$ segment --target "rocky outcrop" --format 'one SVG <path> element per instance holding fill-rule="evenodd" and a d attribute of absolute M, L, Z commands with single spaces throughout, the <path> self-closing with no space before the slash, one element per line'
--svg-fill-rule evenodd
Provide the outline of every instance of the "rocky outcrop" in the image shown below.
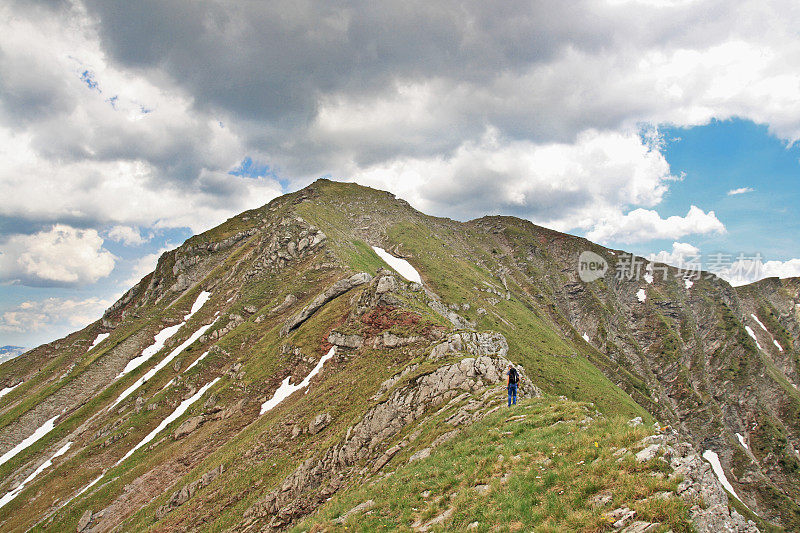
<path fill-rule="evenodd" d="M 87 530 L 91 523 L 93 514 L 91 510 L 87 509 L 81 516 L 76 527 L 77 533 L 81 533 Z"/>
<path fill-rule="evenodd" d="M 205 421 L 205 417 L 201 415 L 187 418 L 173 433 L 173 438 L 176 440 L 180 439 L 190 434 L 200 428 L 200 427 Z"/>
<path fill-rule="evenodd" d="M 462 317 L 453 310 L 449 309 L 440 301 L 438 299 L 432 298 L 427 304 L 436 312 L 448 320 L 458 329 L 467 329 L 475 326 L 475 325 Z"/>
<path fill-rule="evenodd" d="M 160 519 L 173 510 L 191 499 L 197 491 L 213 482 L 224 470 L 224 465 L 220 466 L 207 472 L 195 481 L 185 485 L 180 489 L 174 492 L 167 503 L 158 508 L 155 515 Z"/>
<path fill-rule="evenodd" d="M 285 311 L 297 302 L 297 297 L 293 294 L 287 294 L 282 303 L 275 307 L 270 310 L 270 315 L 279 314 Z"/>
<path fill-rule="evenodd" d="M 366 272 L 362 272 L 336 282 L 322 293 L 315 297 L 314 300 L 286 322 L 280 333 L 284 336 L 296 328 L 310 317 L 325 304 L 344 293 L 358 286 L 372 281 L 372 276 Z"/>
<path fill-rule="evenodd" d="M 398 450 L 394 447 L 382 452 L 388 441 L 397 435 L 403 428 L 425 416 L 429 409 L 455 398 L 464 392 L 474 393 L 501 382 L 503 373 L 509 362 L 504 357 L 483 355 L 464 359 L 458 362 L 442 366 L 432 372 L 414 378 L 404 385 L 400 385 L 383 401 L 371 408 L 358 423 L 348 429 L 345 438 L 338 444 L 328 449 L 319 459 L 307 459 L 275 489 L 247 511 L 248 520 L 245 525 L 250 530 L 260 530 L 260 522 L 269 518 L 268 527 L 275 529 L 284 527 L 297 518 L 310 512 L 342 486 L 349 471 L 360 462 L 366 462 L 370 467 L 377 464 L 385 465 Z M 541 394 L 535 386 L 523 383 L 521 396 L 535 396 Z"/>
<path fill-rule="evenodd" d="M 287 217 L 278 221 L 276 225 L 278 229 L 269 235 L 264 236 L 259 246 L 260 254 L 253 262 L 252 266 L 245 276 L 248 279 L 261 274 L 265 271 L 276 272 L 290 263 L 299 261 L 315 253 L 320 244 L 328 238 L 323 232 L 308 223 L 300 217 Z"/>
<path fill-rule="evenodd" d="M 677 495 L 691 506 L 690 517 L 697 533 L 714 533 L 722 531 L 734 533 L 758 533 L 756 526 L 730 507 L 727 493 L 713 471 L 711 465 L 700 457 L 691 444 L 679 441 L 676 432 L 646 437 L 638 444 L 642 449 L 634 455 L 638 463 L 662 459 L 668 462 L 673 470 L 670 479 L 681 479 L 677 489 Z M 623 449 L 614 454 L 620 456 L 631 452 Z M 641 528 L 647 524 L 640 524 Z"/>
<path fill-rule="evenodd" d="M 302 425 L 297 425 L 293 426 L 291 435 L 293 439 L 305 434 L 316 435 L 329 425 L 332 420 L 330 413 L 323 413 L 318 415 L 310 422 L 306 426 Z"/>
<path fill-rule="evenodd" d="M 508 352 L 508 345 L 506 339 L 502 334 L 495 332 L 459 332 L 450 335 L 447 340 L 434 346 L 430 353 L 430 357 L 435 359 L 440 358 L 450 353 L 467 352 L 478 356 L 487 355 L 496 355 L 500 357 L 505 357 Z"/>
<path fill-rule="evenodd" d="M 342 348 L 358 349 L 363 345 L 364 339 L 362 336 L 354 334 L 344 334 L 334 331 L 328 335 L 328 342 L 333 345 Z"/>

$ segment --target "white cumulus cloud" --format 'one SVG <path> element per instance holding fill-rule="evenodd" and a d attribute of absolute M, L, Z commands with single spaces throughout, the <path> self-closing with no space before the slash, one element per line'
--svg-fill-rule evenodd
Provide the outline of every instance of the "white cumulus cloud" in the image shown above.
<path fill-rule="evenodd" d="M 102 247 L 103 240 L 95 229 L 80 230 L 63 224 L 55 224 L 48 230 L 29 235 L 14 234 L 0 246 L 0 279 L 7 281 L 35 285 L 80 285 L 92 283 L 109 275 L 115 266 L 115 257 Z"/>
<path fill-rule="evenodd" d="M 703 234 L 714 233 L 721 234 L 726 232 L 725 226 L 716 216 L 714 211 L 705 212 L 692 204 L 686 216 L 671 216 L 663 219 L 656 211 L 638 208 L 624 215 L 620 214 L 612 218 L 605 219 L 599 222 L 587 235 L 589 239 L 602 243 L 606 243 L 612 240 L 625 243 L 643 242 L 655 239 L 674 239 L 693 234 Z"/>
<path fill-rule="evenodd" d="M 626 213 L 627 207 L 633 205 L 657 206 L 671 183 L 676 179 L 659 149 L 657 140 L 634 129 L 625 133 L 589 130 L 580 134 L 574 143 L 535 143 L 528 141 L 511 141 L 501 138 L 496 131 L 490 130 L 477 142 L 466 142 L 448 157 L 404 158 L 362 169 L 352 168 L 352 179 L 360 183 L 391 190 L 421 209 L 460 218 L 491 213 L 513 213 L 553 228 L 565 230 L 584 229 L 590 238 L 602 242 L 613 240 L 627 243 L 660 238 L 678 238 L 686 235 L 726 231 L 714 213 L 692 206 L 685 217 L 675 216 L 664 219 L 655 211 L 639 208 Z"/>
<path fill-rule="evenodd" d="M 129 226 L 117 225 L 110 229 L 107 234 L 109 239 L 129 245 L 141 245 L 148 241 L 148 238 L 143 237 L 139 229 Z"/>
<path fill-rule="evenodd" d="M 82 327 L 100 318 L 104 310 L 111 305 L 111 301 L 98 298 L 90 298 L 81 300 L 58 298 L 53 297 L 38 301 L 26 301 L 12 308 L 0 313 L 0 331 L 11 332 L 34 332 L 62 325 L 72 329 Z"/>
<path fill-rule="evenodd" d="M 735 286 L 745 285 L 769 277 L 787 278 L 800 276 L 800 258 L 795 258 L 784 261 L 772 260 L 766 261 L 758 254 L 753 255 L 716 253 L 704 254 L 699 248 L 688 243 L 674 242 L 671 251 L 662 251 L 648 255 L 647 260 L 663 263 L 693 271 L 703 270 L 715 274 Z"/>

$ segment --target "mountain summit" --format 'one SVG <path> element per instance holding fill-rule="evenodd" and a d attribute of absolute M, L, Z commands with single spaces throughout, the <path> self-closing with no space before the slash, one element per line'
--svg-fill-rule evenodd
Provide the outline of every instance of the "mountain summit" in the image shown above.
<path fill-rule="evenodd" d="M 36 348 L 0 365 L 0 526 L 1 530 L 94 531 L 222 531 L 385 529 L 422 530 L 510 530 L 747 531 L 800 528 L 800 350 L 800 280 L 770 278 L 738 289 L 705 272 L 694 276 L 512 217 L 490 216 L 464 223 L 422 214 L 388 192 L 321 179 L 306 188 L 239 215 L 162 255 L 156 267 L 91 325 L 60 340 Z M 504 373 L 512 363 L 521 373 L 519 405 L 506 405 Z"/>

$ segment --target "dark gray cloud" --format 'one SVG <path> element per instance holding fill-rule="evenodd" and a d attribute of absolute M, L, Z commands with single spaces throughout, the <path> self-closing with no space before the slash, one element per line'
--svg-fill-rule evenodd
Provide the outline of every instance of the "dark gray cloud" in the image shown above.
<path fill-rule="evenodd" d="M 199 107 L 227 110 L 238 120 L 266 120 L 289 130 L 314 119 L 320 95 L 342 92 L 357 98 L 379 93 L 399 80 L 445 79 L 484 86 L 506 73 L 521 72 L 536 64 L 550 60 L 567 46 L 591 52 L 612 44 L 618 29 L 614 13 L 597 11 L 583 4 L 552 2 L 510 2 L 500 5 L 481 2 L 351 2 L 334 6 L 325 2 L 109 2 L 89 0 L 89 12 L 96 17 L 104 48 L 123 66 L 146 70 L 157 68 L 194 96 Z"/>
<path fill-rule="evenodd" d="M 687 2 L 623 1 L 596 2 L 466 1 L 377 3 L 361 1 L 334 4 L 319 2 L 78 1 L 15 3 L 5 9 L 12 19 L 42 33 L 39 42 L 16 35 L 0 44 L 2 122 L 5 127 L 20 126 L 28 138 L 26 146 L 47 165 L 71 168 L 72 191 L 89 193 L 108 187 L 111 172 L 135 180 L 145 196 L 166 190 L 192 196 L 202 205 L 242 205 L 233 199 L 247 189 L 225 174 L 246 156 L 270 167 L 294 189 L 326 173 L 344 179 L 411 164 L 427 169 L 437 160 L 453 160 L 464 147 L 480 141 L 489 131 L 498 139 L 496 147 L 480 152 L 485 159 L 446 178 L 451 190 L 441 190 L 433 173 L 427 181 L 415 178 L 420 201 L 462 218 L 501 208 L 545 221 L 582 210 L 603 190 L 569 184 L 547 189 L 548 178 L 523 165 L 495 169 L 489 161 L 509 143 L 528 142 L 531 151 L 549 144 L 578 144 L 585 131 L 610 132 L 599 160 L 614 152 L 612 132 L 633 133 L 640 122 L 694 125 L 715 118 L 742 116 L 770 124 L 777 133 L 789 139 L 800 135 L 800 113 L 777 113 L 786 97 L 765 103 L 763 84 L 783 74 L 780 67 L 799 54 L 791 45 L 792 20 L 800 17 L 797 7 L 781 2 L 746 2 L 734 12 L 724 0 Z M 631 188 L 604 171 L 611 192 L 601 202 L 606 209 L 656 205 L 658 197 L 642 204 L 628 198 Z M 582 166 L 573 175 L 590 176 L 596 159 L 577 149 Z M 84 200 L 79 209 L 65 209 L 56 216 L 89 220 Z M 642 181 L 654 184 L 665 177 L 663 167 L 643 165 L 655 172 Z M 751 55 L 767 50 L 774 54 L 773 62 L 756 62 Z M 720 79 L 742 71 L 724 86 L 729 95 L 720 97 Z M 646 158 L 647 152 L 627 145 L 624 153 Z M 379 179 L 390 188 L 403 189 L 401 180 Z M 613 171 L 625 173 L 639 166 L 634 162 Z M 147 222 L 122 218 L 116 222 L 142 225 Z M 498 194 L 497 182 L 511 183 Z M 551 179 L 569 181 L 560 171 Z"/>

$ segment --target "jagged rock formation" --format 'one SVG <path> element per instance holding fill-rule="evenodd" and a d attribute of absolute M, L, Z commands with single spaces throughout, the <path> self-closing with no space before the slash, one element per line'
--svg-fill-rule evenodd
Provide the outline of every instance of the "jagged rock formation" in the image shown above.
<path fill-rule="evenodd" d="M 246 513 L 250 520 L 243 525 L 245 530 L 259 531 L 264 529 L 258 518 L 269 518 L 268 527 L 276 529 L 282 528 L 295 519 L 311 511 L 345 483 L 348 470 L 358 463 L 365 464 L 375 474 L 408 442 L 402 442 L 387 448 L 386 443 L 408 426 L 417 421 L 433 408 L 449 401 L 477 395 L 477 399 L 470 402 L 447 420 L 454 427 L 471 422 L 484 413 L 486 396 L 480 397 L 486 388 L 499 382 L 509 363 L 504 357 L 481 355 L 463 359 L 457 363 L 442 366 L 431 372 L 417 377 L 390 393 L 388 398 L 371 408 L 357 424 L 348 428 L 344 440 L 328 450 L 318 459 L 308 459 L 281 483 L 279 487 L 269 493 Z M 520 392 L 522 397 L 538 396 L 542 392 L 523 378 Z M 487 335 L 499 344 L 506 344 L 501 335 Z M 390 390 L 394 384 L 390 381 L 382 383 L 381 390 Z M 430 453 L 430 448 L 425 448 L 425 452 Z M 524 375 L 524 369 L 520 368 L 520 373 Z"/>
<path fill-rule="evenodd" d="M 660 457 L 669 462 L 672 472 L 669 477 L 680 481 L 676 493 L 691 506 L 690 515 L 697 533 L 714 533 L 722 531 L 736 533 L 758 533 L 758 529 L 752 521 L 748 521 L 740 514 L 729 507 L 729 501 L 727 493 L 707 462 L 703 460 L 690 443 L 679 441 L 677 433 L 671 432 L 661 435 L 655 435 L 645 438 L 639 445 L 644 447 L 636 454 L 637 462 L 644 462 Z"/>

